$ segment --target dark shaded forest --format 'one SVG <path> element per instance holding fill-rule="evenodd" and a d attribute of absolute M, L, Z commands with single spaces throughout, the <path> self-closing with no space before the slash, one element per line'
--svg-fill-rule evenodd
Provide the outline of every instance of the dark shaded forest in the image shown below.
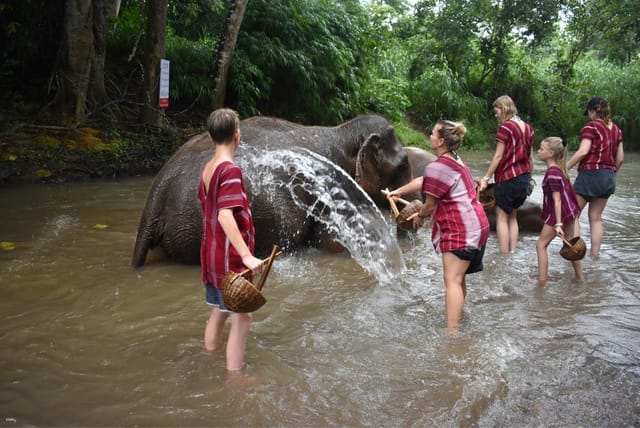
<path fill-rule="evenodd" d="M 5 98 L 0 110 L 0 183 L 51 181 L 154 173 L 188 136 L 203 131 L 206 115 L 221 104 L 235 109 L 244 117 L 269 114 L 304 124 L 335 125 L 363 112 L 378 112 L 392 121 L 405 145 L 425 146 L 424 129 L 442 117 L 465 122 L 469 130 L 465 146 L 478 149 L 493 147 L 496 125 L 491 105 L 495 98 L 506 93 L 514 99 L 523 118 L 535 126 L 537 141 L 549 135 L 565 136 L 575 149 L 586 102 L 593 95 L 605 96 L 612 106 L 613 119 L 625 133 L 625 150 L 637 151 L 640 119 L 640 3 L 636 0 L 520 0 L 489 2 L 478 0 L 427 1 L 223 0 L 64 0 L 64 5 L 46 0 L 11 0 L 0 3 L 0 88 Z M 169 108 L 158 106 L 159 60 L 170 60 Z"/>

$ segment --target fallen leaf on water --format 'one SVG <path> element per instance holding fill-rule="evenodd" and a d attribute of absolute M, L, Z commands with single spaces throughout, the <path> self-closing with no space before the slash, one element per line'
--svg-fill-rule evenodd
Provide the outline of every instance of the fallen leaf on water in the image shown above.
<path fill-rule="evenodd" d="M 16 249 L 16 244 L 12 242 L 6 241 L 1 241 L 0 244 L 0 250 L 5 251 L 12 251 Z"/>
<path fill-rule="evenodd" d="M 103 230 L 108 228 L 109 226 L 105 224 L 96 224 L 91 228 L 96 229 Z"/>

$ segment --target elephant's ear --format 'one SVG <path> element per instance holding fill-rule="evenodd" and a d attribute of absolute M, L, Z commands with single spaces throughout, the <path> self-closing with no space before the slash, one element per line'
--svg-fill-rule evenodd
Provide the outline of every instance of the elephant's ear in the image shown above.
<path fill-rule="evenodd" d="M 380 150 L 380 135 L 376 133 L 372 133 L 365 140 L 358 151 L 356 159 L 355 180 L 368 194 L 372 184 L 375 188 L 379 186 L 379 178 L 375 171 L 370 170 L 367 166 L 373 166 L 374 168 L 381 163 L 382 157 Z"/>

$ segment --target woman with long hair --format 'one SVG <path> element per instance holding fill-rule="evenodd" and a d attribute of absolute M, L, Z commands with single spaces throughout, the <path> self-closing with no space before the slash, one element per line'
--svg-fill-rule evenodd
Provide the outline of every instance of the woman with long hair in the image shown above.
<path fill-rule="evenodd" d="M 496 202 L 496 232 L 500 253 L 505 254 L 515 251 L 519 235 L 519 228 L 517 218 L 517 210 L 525 201 L 530 192 L 531 173 L 533 168 L 533 150 L 534 132 L 532 127 L 518 116 L 518 111 L 514 102 L 509 96 L 504 95 L 497 98 L 493 104 L 495 115 L 500 123 L 496 136 L 497 145 L 494 155 L 484 177 L 479 180 L 480 191 L 484 190 L 493 175 L 495 179 L 494 194 Z"/>
<path fill-rule="evenodd" d="M 581 212 L 588 203 L 588 215 L 590 228 L 591 242 L 590 255 L 596 259 L 599 255 L 603 238 L 602 214 L 605 208 L 609 197 L 615 192 L 616 176 L 624 160 L 623 139 L 623 133 L 616 124 L 612 122 L 610 105 L 603 97 L 595 96 L 589 100 L 585 112 L 590 120 L 582 129 L 580 135 L 580 146 L 567 163 L 567 170 L 578 164 L 578 174 L 574 184 Z"/>

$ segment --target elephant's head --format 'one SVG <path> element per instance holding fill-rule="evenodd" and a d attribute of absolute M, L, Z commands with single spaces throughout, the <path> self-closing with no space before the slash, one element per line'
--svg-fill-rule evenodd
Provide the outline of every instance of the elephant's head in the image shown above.
<path fill-rule="evenodd" d="M 387 188 L 391 190 L 399 187 L 411 181 L 412 173 L 407 153 L 402 147 L 392 126 L 389 126 L 381 132 L 369 134 L 359 148 L 356 159 L 355 180 L 374 201 L 377 205 L 384 206 L 388 205 L 388 201 L 381 191 Z"/>

